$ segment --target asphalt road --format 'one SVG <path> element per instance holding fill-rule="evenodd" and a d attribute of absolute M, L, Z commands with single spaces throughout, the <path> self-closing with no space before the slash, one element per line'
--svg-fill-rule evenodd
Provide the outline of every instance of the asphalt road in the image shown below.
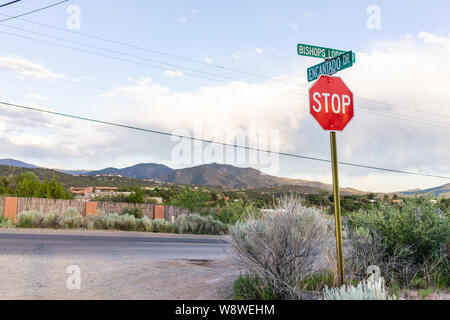
<path fill-rule="evenodd" d="M 136 257 L 134 256 L 168 259 L 193 259 L 216 260 L 225 258 L 225 251 L 230 245 L 223 239 L 219 238 L 179 237 L 174 236 L 166 237 L 161 236 L 155 237 L 125 236 L 108 236 L 78 235 L 29 234 L 21 233 L 0 233 L 0 254 L 4 254 L 8 255 L 15 254 L 38 254 L 42 255 L 49 254 L 53 256 L 90 255 L 95 255 L 96 257 L 116 255 L 118 258 L 123 257 Z"/>
<path fill-rule="evenodd" d="M 231 247 L 223 237 L 216 238 L 179 235 L 132 234 L 111 232 L 108 235 L 94 232 L 73 233 L 61 231 L 35 230 L 0 231 L 0 299 L 114 299 L 217 299 L 229 298 L 233 281 L 237 278 L 240 272 L 227 262 L 227 252 L 231 252 Z M 71 275 L 67 272 L 69 266 L 78 266 L 81 273 L 81 288 L 76 290 L 68 289 L 66 283 Z"/>

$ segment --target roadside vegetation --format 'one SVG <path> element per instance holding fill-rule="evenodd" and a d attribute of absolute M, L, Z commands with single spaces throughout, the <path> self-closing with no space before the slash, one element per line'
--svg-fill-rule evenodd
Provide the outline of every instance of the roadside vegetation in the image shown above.
<path fill-rule="evenodd" d="M 162 198 L 165 205 L 171 205 L 187 209 L 190 214 L 178 216 L 173 222 L 162 220 L 152 220 L 145 216 L 140 208 L 126 209 L 122 212 L 84 217 L 74 209 L 68 209 L 62 214 L 55 213 L 23 212 L 18 215 L 18 223 L 0 217 L 0 228 L 39 228 L 117 230 L 131 231 L 220 235 L 229 234 L 234 251 L 232 262 L 243 271 L 234 284 L 235 299 L 391 299 L 410 296 L 413 291 L 418 298 L 424 299 L 437 292 L 448 292 L 450 284 L 449 250 L 450 246 L 450 199 L 422 196 L 404 198 L 374 195 L 344 195 L 341 200 L 343 209 L 345 286 L 338 288 L 337 283 L 333 208 L 334 198 L 328 191 L 321 191 L 317 194 L 285 193 L 281 188 L 233 191 L 172 185 L 144 190 L 136 186 L 119 189 L 129 194 L 94 199 L 130 203 L 153 203 L 152 197 Z M 71 199 L 71 194 L 56 179 L 40 181 L 33 172 L 26 172 L 16 176 L 3 177 L 0 181 L 0 194 L 7 196 Z"/>
<path fill-rule="evenodd" d="M 127 210 L 123 215 L 114 214 L 90 215 L 83 217 L 76 209 L 70 208 L 62 214 L 55 212 L 46 215 L 36 211 L 31 211 L 23 212 L 18 215 L 18 221 L 16 225 L 12 220 L 0 219 L 0 228 L 36 228 L 69 229 L 114 230 L 146 232 L 165 233 L 220 235 L 227 233 L 228 226 L 219 221 L 215 220 L 211 216 L 205 217 L 195 214 L 189 215 L 182 215 L 175 219 L 173 223 L 163 220 L 152 220 L 142 214 L 141 210 Z"/>
<path fill-rule="evenodd" d="M 450 240 L 450 209 L 442 207 L 440 202 L 431 197 L 418 197 L 404 200 L 401 204 L 388 201 L 381 201 L 372 208 L 359 210 L 344 218 L 344 253 L 346 280 L 345 286 L 338 288 L 337 283 L 333 217 L 319 209 L 306 206 L 304 200 L 294 196 L 286 196 L 277 202 L 274 213 L 252 217 L 231 227 L 230 233 L 234 254 L 230 256 L 234 264 L 244 272 L 234 285 L 235 299 L 362 299 L 394 299 L 407 296 L 410 290 L 419 291 L 419 297 L 429 296 L 430 292 L 448 291 L 450 284 L 450 268 L 446 247 Z"/>

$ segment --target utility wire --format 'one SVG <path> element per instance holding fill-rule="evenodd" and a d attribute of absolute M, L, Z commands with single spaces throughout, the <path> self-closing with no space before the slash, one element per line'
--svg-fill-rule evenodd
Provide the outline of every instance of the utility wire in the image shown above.
<path fill-rule="evenodd" d="M 134 126 L 122 124 L 84 117 L 63 113 L 46 110 L 27 106 L 9 103 L 0 101 L 0 104 L 21 109 L 49 114 L 86 121 L 106 125 L 118 127 L 156 134 L 190 140 L 219 145 L 227 147 L 238 148 L 253 151 L 263 152 L 265 153 L 298 158 L 320 162 L 331 163 L 331 160 L 283 152 L 278 152 L 230 143 L 226 143 L 198 138 L 179 135 L 157 130 L 141 128 Z M 450 180 L 449 176 L 434 175 L 409 171 L 378 167 L 352 163 L 346 162 L 338 162 L 342 165 L 381 171 L 397 173 L 420 176 L 438 178 Z"/>
<path fill-rule="evenodd" d="M 67 42 L 85 46 L 97 49 L 128 56 L 133 58 L 145 60 L 174 67 L 188 70 L 212 76 L 216 76 L 235 81 L 242 81 L 238 79 L 213 73 L 198 70 L 156 60 L 129 54 L 127 53 L 102 47 L 90 45 L 88 44 L 63 38 L 50 35 L 12 26 L 4 26 L 5 27 L 10 28 L 30 33 L 48 37 Z M 401 115 L 382 110 L 377 110 L 361 107 L 361 108 L 370 113 L 377 112 L 392 115 L 397 119 L 411 121 L 423 124 L 428 124 L 444 128 L 450 128 L 447 124 L 429 120 L 416 118 L 409 116 Z M 43 40 L 6 32 L 3 33 L 18 37 L 41 42 L 53 45 L 88 53 L 123 61 L 126 62 L 144 65 L 144 64 L 138 62 L 102 54 L 59 44 Z M 192 74 L 187 74 L 187 75 L 196 77 L 207 80 L 226 83 L 225 81 L 221 81 L 210 77 L 204 77 Z M 166 70 L 159 66 L 149 65 L 145 64 L 145 66 L 162 70 Z M 293 96 L 286 93 L 276 92 L 286 96 L 297 97 L 299 96 Z M 358 98 L 360 99 L 375 102 L 379 101 L 362 98 Z M 421 110 L 413 109 L 417 111 L 422 112 Z M 446 116 L 436 113 L 437 115 Z M 402 108 L 408 108 L 407 106 Z"/>
<path fill-rule="evenodd" d="M 41 8 L 31 11 L 19 15 L 13 16 L 9 16 L 11 17 L 1 20 L 0 19 L 0 23 L 3 22 L 10 20 L 19 18 L 20 17 L 28 15 L 53 7 L 69 1 L 70 0 L 64 0 Z"/>
<path fill-rule="evenodd" d="M 33 31 L 22 28 L 6 25 L 1 25 L 4 27 L 21 31 L 54 39 L 74 44 L 85 46 L 91 48 L 122 55 L 133 58 L 151 62 L 169 66 L 172 67 L 182 69 L 214 76 L 234 81 L 241 81 L 243 80 L 215 73 L 208 72 L 179 65 L 166 62 L 154 59 L 152 59 L 135 55 L 120 51 L 102 47 L 94 45 L 87 44 L 82 42 L 71 40 L 47 34 Z"/>
<path fill-rule="evenodd" d="M 260 78 L 262 79 L 271 80 L 287 83 L 293 83 L 286 80 L 278 79 L 268 76 L 236 69 L 215 64 L 209 63 L 186 57 L 165 52 L 158 50 L 150 49 L 135 45 L 126 43 L 121 41 L 114 40 L 103 37 L 92 35 L 85 33 L 68 29 L 31 20 L 27 19 L 17 19 L 19 20 L 57 30 L 62 31 L 97 40 L 99 40 L 126 47 L 160 55 L 178 59 L 206 66 L 211 67 L 217 68 L 223 70 L 227 70 L 238 73 Z M 0 13 L 0 15 L 10 17 L 9 15 L 3 14 Z"/>
<path fill-rule="evenodd" d="M 12 1 L 8 3 L 0 5 L 0 8 L 3 7 L 16 3 L 21 1 L 23 0 L 14 0 L 16 1 Z"/>
<path fill-rule="evenodd" d="M 210 67 L 218 68 L 222 70 L 226 70 L 263 79 L 280 82 L 292 85 L 296 87 L 301 86 L 308 88 L 308 84 L 300 84 L 287 80 L 279 79 L 264 75 L 232 68 L 220 65 L 209 63 L 186 57 L 165 52 L 158 50 L 150 49 L 120 41 L 115 40 L 68 29 L 27 19 L 17 19 L 19 20 L 57 30 L 77 35 L 118 45 L 151 53 L 178 59 Z M 427 114 L 433 114 L 439 116 L 450 117 L 450 114 L 445 114 L 433 112 L 426 110 L 419 109 L 386 102 L 362 97 L 358 97 L 356 98 L 370 102 L 378 103 L 400 108 L 404 108 Z M 14 18 L 8 15 L 0 13 L 3 16 Z"/>
<path fill-rule="evenodd" d="M 153 65 L 145 63 L 127 59 L 115 56 L 105 54 L 98 52 L 83 49 L 61 44 L 45 40 L 35 38 L 14 33 L 4 31 L 0 31 L 1 33 L 24 39 L 31 40 L 55 46 L 73 50 L 82 52 L 107 58 L 138 65 L 156 69 L 164 71 L 167 71 L 167 69 L 161 66 Z M 188 76 L 193 77 L 199 78 L 205 80 L 228 84 L 229 82 L 224 80 L 198 75 L 196 74 L 183 72 L 183 74 Z M 278 94 L 289 97 L 299 98 L 299 95 L 293 95 L 288 93 L 275 90 L 269 89 L 271 91 Z M 243 80 L 225 77 L 237 81 L 243 81 Z M 196 71 L 194 72 L 206 73 L 201 71 Z M 108 50 L 107 48 L 103 50 Z"/>
<path fill-rule="evenodd" d="M 239 79 L 214 73 L 206 72 L 199 70 L 152 59 L 147 58 L 134 55 L 119 51 L 71 40 L 25 29 L 16 27 L 2 25 L 5 27 L 14 29 L 51 38 L 92 48 L 123 55 L 138 59 L 145 60 L 178 68 L 184 69 L 212 76 L 221 77 L 225 79 L 236 81 L 243 81 Z M 118 60 L 125 62 L 143 65 L 152 68 L 156 68 L 160 70 L 166 70 L 160 66 L 149 65 L 134 61 L 117 57 L 86 50 L 60 44 L 43 40 L 3 31 L 0 32 L 10 35 L 31 40 L 78 51 Z M 428 124 L 448 129 L 450 124 L 437 122 L 432 120 L 420 119 L 409 116 L 401 115 L 382 110 L 377 110 L 361 107 L 369 112 L 378 112 L 390 115 L 392 114 L 396 119 L 412 121 L 422 124 Z M 228 83 L 225 81 L 209 77 L 200 76 L 195 74 L 185 73 L 186 75 L 217 82 Z M 297 98 L 297 95 L 291 95 L 285 92 L 270 90 L 282 95 Z M 357 98 L 360 99 L 375 102 L 379 101 L 362 98 Z M 445 117 L 447 115 L 435 114 Z M 421 112 L 421 110 L 413 109 L 414 110 Z M 302 95 L 307 97 L 309 95 Z"/>
<path fill-rule="evenodd" d="M 39 42 L 56 46 L 86 53 L 120 61 L 160 70 L 167 71 L 165 67 L 145 63 L 127 59 L 97 52 L 74 47 L 39 39 L 4 31 L 0 31 L 1 33 Z M 413 122 L 434 127 L 438 127 L 446 129 L 450 129 L 450 123 L 448 127 L 446 124 L 430 120 L 423 120 L 393 113 L 381 110 L 375 110 L 368 108 L 361 107 L 361 111 L 367 113 L 384 117 L 386 117 Z M 228 83 L 227 81 L 210 77 L 207 77 L 190 73 L 184 73 L 185 75 L 219 83 Z M 275 93 L 284 96 L 293 98 L 310 97 L 306 94 L 299 93 L 296 95 L 292 95 L 275 90 L 269 90 Z"/>
<path fill-rule="evenodd" d="M 120 61 L 160 70 L 167 71 L 165 67 L 145 63 L 127 59 L 97 52 L 74 47 L 39 39 L 4 31 L 0 31 L 2 33 L 17 37 L 35 41 L 56 46 L 86 53 Z M 413 122 L 434 127 L 438 127 L 446 129 L 450 129 L 450 125 L 443 123 L 430 120 L 424 120 L 394 113 L 391 113 L 387 111 L 371 109 L 363 106 L 360 106 L 362 112 L 368 113 L 374 115 L 385 117 L 393 118 L 401 120 Z M 190 73 L 184 73 L 185 75 L 219 83 L 228 83 L 227 81 L 210 77 L 207 77 Z M 275 93 L 284 96 L 293 98 L 310 97 L 306 94 L 299 93 L 296 95 L 291 95 L 275 90 L 269 90 Z M 85 86 L 96 88 L 94 86 L 88 85 Z M 70 81 L 64 81 L 70 83 Z"/>

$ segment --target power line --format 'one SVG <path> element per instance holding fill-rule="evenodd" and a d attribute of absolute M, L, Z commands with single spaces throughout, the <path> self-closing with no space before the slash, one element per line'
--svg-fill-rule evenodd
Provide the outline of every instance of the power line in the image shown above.
<path fill-rule="evenodd" d="M 199 70 L 152 59 L 147 58 L 134 55 L 119 51 L 71 40 L 25 29 L 11 26 L 3 26 L 5 27 L 52 38 L 63 41 L 115 53 L 139 59 L 150 61 L 196 72 L 205 74 L 209 76 L 214 76 L 235 81 L 242 81 L 242 80 L 214 73 L 206 72 Z M 3 33 L 14 36 L 44 43 L 65 48 L 83 52 L 126 62 L 141 65 L 152 68 L 156 68 L 160 70 L 166 70 L 160 66 L 146 64 L 139 62 L 99 53 L 87 50 L 77 48 L 43 40 L 29 37 L 13 33 L 2 31 Z M 360 107 L 369 113 L 377 112 L 389 115 L 392 118 L 414 122 L 422 124 L 435 126 L 448 129 L 450 124 L 437 122 L 432 120 L 420 119 L 409 116 L 402 115 L 382 110 L 375 110 L 363 107 Z M 209 77 L 200 76 L 195 74 L 185 73 L 187 75 L 211 81 L 226 83 L 226 81 L 221 80 Z M 300 97 L 297 95 L 291 95 L 285 92 L 270 90 L 272 91 L 285 96 L 297 98 Z M 360 99 L 380 103 L 386 103 L 359 97 L 357 98 Z M 406 107 L 393 104 L 388 104 L 391 105 L 411 109 L 411 108 Z M 437 113 L 433 113 L 444 117 L 447 115 L 442 115 Z M 420 112 L 424 112 L 424 111 L 413 109 Z M 302 86 L 307 86 L 305 85 L 299 84 Z M 307 97 L 309 95 L 302 95 Z"/>
<path fill-rule="evenodd" d="M 147 52 L 182 60 L 206 66 L 230 71 L 263 79 L 275 81 L 297 86 L 302 86 L 308 89 L 308 85 L 295 83 L 291 81 L 279 79 L 252 72 L 245 71 L 216 64 L 208 63 L 179 55 L 169 53 L 159 50 L 151 49 L 111 39 L 104 37 L 89 34 L 43 23 L 27 19 L 17 19 L 19 20 L 57 30 L 93 39 L 103 41 L 122 46 Z M 433 114 L 439 116 L 450 117 L 450 115 L 441 113 L 431 112 L 427 110 L 418 109 L 387 102 L 361 97 L 356 97 L 365 101 L 389 105 L 395 107 L 409 109 L 418 112 L 429 114 Z M 0 15 L 10 17 L 9 15 L 3 14 L 0 13 Z"/>
<path fill-rule="evenodd" d="M 14 19 L 31 14 L 56 6 L 69 1 L 70 0 L 65 0 L 57 3 L 52 4 L 38 9 L 31 11 L 19 15 L 13 16 L 9 16 L 11 17 L 1 20 L 0 19 L 0 23 L 3 22 Z"/>
<path fill-rule="evenodd" d="M 331 163 L 331 160 L 320 158 L 301 155 L 283 152 L 279 152 L 235 144 L 230 143 L 226 143 L 198 138 L 179 135 L 152 129 L 147 129 L 129 125 L 122 124 L 84 117 L 63 113 L 46 110 L 32 107 L 9 103 L 0 101 L 0 104 L 7 106 L 18 108 L 26 110 L 44 113 L 70 118 L 106 125 L 130 129 L 144 132 L 190 140 L 219 145 L 227 147 L 238 148 L 252 151 L 263 152 L 265 153 L 298 158 L 320 162 Z M 355 167 L 388 172 L 405 174 L 428 177 L 438 178 L 450 180 L 450 177 L 444 176 L 420 173 L 387 168 L 378 167 L 352 163 L 346 162 L 339 162 L 339 164 L 347 166 Z"/>
<path fill-rule="evenodd" d="M 241 81 L 243 80 L 215 73 L 208 72 L 179 65 L 157 60 L 139 56 L 120 51 L 102 47 L 88 44 L 81 42 L 67 39 L 47 34 L 33 31 L 22 28 L 12 26 L 4 25 L 1 26 L 4 27 L 17 30 L 34 34 L 47 37 L 54 39 L 71 43 L 84 46 L 91 48 L 122 55 L 137 59 L 143 60 L 160 64 L 166 65 L 172 67 L 178 68 L 214 76 L 234 81 Z"/>
<path fill-rule="evenodd" d="M 186 57 L 165 52 L 158 50 L 150 49 L 135 45 L 126 43 L 121 41 L 114 40 L 103 37 L 92 35 L 85 33 L 43 23 L 27 19 L 17 19 L 19 20 L 53 29 L 66 32 L 93 39 L 103 41 L 122 46 L 143 51 L 151 53 L 165 56 L 182 60 L 206 66 L 211 67 L 217 68 L 223 70 L 227 70 L 238 73 L 252 76 L 264 79 L 277 81 L 287 83 L 292 83 L 292 82 L 280 79 L 276 79 L 272 77 L 268 76 L 232 68 L 220 65 L 209 63 Z M 0 15 L 10 17 L 10 16 L 0 13 Z"/>
<path fill-rule="evenodd" d="M 30 37 L 9 32 L 0 31 L 0 33 L 11 35 L 17 37 L 35 41 L 44 43 L 60 47 L 78 51 L 90 54 L 108 58 L 120 61 L 139 65 L 143 66 L 157 69 L 165 71 L 167 69 L 163 67 L 148 64 L 122 58 L 114 56 L 103 54 L 101 53 L 73 47 L 44 40 Z M 226 81 L 212 78 L 205 77 L 198 75 L 187 73 L 183 73 L 186 75 L 203 79 L 218 82 L 227 83 Z"/>
<path fill-rule="evenodd" d="M 23 0 L 15 0 L 13 1 L 12 1 L 8 3 L 0 5 L 0 8 L 3 7 L 16 3 L 21 1 Z"/>
<path fill-rule="evenodd" d="M 152 65 L 145 63 L 109 55 L 101 53 L 74 47 L 39 39 L 4 31 L 0 31 L 2 33 L 25 39 L 31 40 L 56 46 L 86 53 L 120 61 L 165 71 L 166 71 L 166 68 L 160 66 Z M 445 126 L 447 125 L 442 123 L 429 120 L 425 120 L 414 118 L 409 116 L 401 115 L 381 110 L 375 110 L 367 108 L 361 107 L 361 111 L 367 113 L 375 115 L 393 118 L 406 121 L 415 122 L 421 124 L 428 125 L 434 127 L 438 127 L 446 129 L 450 129 L 450 126 Z M 207 77 L 195 74 L 189 73 L 184 73 L 185 75 L 198 78 L 205 80 L 212 81 L 220 83 L 228 83 L 227 81 L 210 77 Z M 290 95 L 286 93 L 273 90 L 269 90 L 275 93 L 284 96 L 294 98 L 300 98 L 300 96 L 308 97 L 308 95 L 299 93 L 296 95 Z M 86 86 L 92 87 L 94 86 L 87 85 Z"/>
<path fill-rule="evenodd" d="M 145 63 L 114 56 L 109 55 L 97 52 L 74 47 L 61 44 L 45 40 L 35 38 L 14 33 L 4 31 L 0 31 L 1 33 L 25 39 L 31 40 L 64 48 L 82 52 L 103 57 L 120 61 L 139 65 L 160 70 L 167 71 L 167 69 L 161 66 L 152 65 Z M 228 84 L 228 82 L 224 80 L 198 75 L 196 74 L 183 72 L 183 74 L 192 77 L 200 78 L 200 79 L 222 83 Z M 289 97 L 299 98 L 299 96 L 292 95 L 288 93 L 283 92 L 269 89 L 271 91 L 278 94 Z M 235 81 L 242 81 L 244 80 L 232 78 L 211 73 L 206 73 L 226 78 L 231 79 Z M 193 69 L 189 69 L 199 73 L 205 73 L 205 72 Z M 110 49 L 102 49 L 107 51 Z M 64 41 L 70 41 L 69 39 Z"/>
<path fill-rule="evenodd" d="M 235 81 L 243 81 L 240 79 L 234 78 L 217 74 L 186 67 L 165 62 L 138 56 L 111 49 L 91 45 L 76 41 L 71 40 L 42 33 L 36 32 L 21 28 L 9 26 L 2 26 L 9 28 L 40 35 L 71 43 L 73 43 L 97 49 L 111 52 L 139 59 L 150 61 L 175 67 L 209 75 L 216 76 Z M 82 52 L 130 63 L 136 64 L 165 71 L 166 69 L 160 66 L 151 65 L 131 60 L 103 54 L 87 50 L 77 48 L 56 43 L 40 39 L 38 39 L 4 31 L 0 31 L 2 33 L 26 39 L 40 42 Z M 369 113 L 377 112 L 389 115 L 392 118 L 414 122 L 422 124 L 435 126 L 443 128 L 449 129 L 450 124 L 433 121 L 432 120 L 420 119 L 409 116 L 402 115 L 382 110 L 375 110 L 363 107 L 360 107 Z M 225 81 L 209 77 L 200 76 L 195 74 L 187 73 L 183 73 L 186 75 L 206 80 L 224 83 L 228 83 Z M 297 95 L 291 95 L 287 93 L 279 91 L 271 90 L 272 91 L 285 96 L 297 98 L 300 97 Z M 385 103 L 373 100 L 357 97 L 360 99 L 380 103 Z M 300 94 L 300 95 L 308 97 L 308 95 Z M 391 104 L 389 104 L 395 106 L 397 105 Z M 435 113 L 435 114 L 439 115 L 441 114 Z"/>

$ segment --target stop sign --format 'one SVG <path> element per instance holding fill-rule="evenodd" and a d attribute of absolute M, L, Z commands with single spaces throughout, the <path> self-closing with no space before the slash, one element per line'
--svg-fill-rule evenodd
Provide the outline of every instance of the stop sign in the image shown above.
<path fill-rule="evenodd" d="M 322 75 L 310 89 L 310 111 L 313 117 L 317 120 L 324 130 L 331 131 L 342 131 L 353 117 L 354 116 L 353 103 L 353 94 L 341 79 L 342 78 Z"/>

